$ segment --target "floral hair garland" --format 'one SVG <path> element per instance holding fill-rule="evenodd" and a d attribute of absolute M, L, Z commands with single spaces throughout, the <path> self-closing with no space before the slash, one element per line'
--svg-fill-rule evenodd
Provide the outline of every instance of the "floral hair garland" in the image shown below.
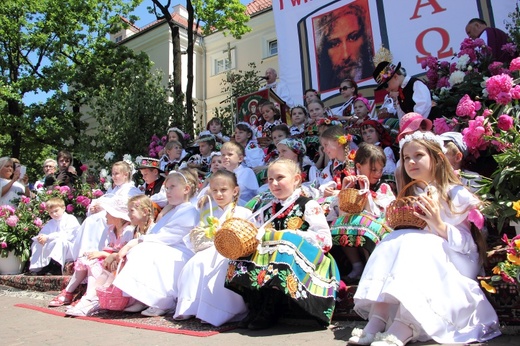
<path fill-rule="evenodd" d="M 391 76 L 394 74 L 396 67 L 396 65 L 389 63 L 386 67 L 382 69 L 382 70 L 379 74 L 376 79 L 376 82 L 380 83 L 385 81 Z"/>
<path fill-rule="evenodd" d="M 216 141 L 216 139 L 214 135 L 212 134 L 206 134 L 199 137 L 196 142 L 198 143 L 203 142 L 212 141 L 210 140 Z"/>
<path fill-rule="evenodd" d="M 318 126 L 325 125 L 334 125 L 332 126 L 338 125 L 342 125 L 340 121 L 336 118 L 334 117 L 330 117 L 332 118 L 320 118 L 316 121 L 316 125 Z"/>
<path fill-rule="evenodd" d="M 349 134 L 345 134 L 347 135 L 338 136 L 337 138 L 337 142 L 341 145 L 345 145 L 350 142 L 352 141 L 352 136 Z"/>
<path fill-rule="evenodd" d="M 185 137 L 185 133 L 183 131 L 176 127 L 173 127 L 168 129 L 167 133 L 174 132 L 175 132 L 179 135 L 184 139 Z"/>
<path fill-rule="evenodd" d="M 235 125 L 244 125 L 248 127 L 251 131 L 254 136 L 255 134 L 256 129 L 250 124 L 246 122 L 239 122 Z"/>
<path fill-rule="evenodd" d="M 447 152 L 447 150 L 444 146 L 444 141 L 438 136 L 430 132 L 423 132 L 417 131 L 415 132 L 407 135 L 399 141 L 399 146 L 402 151 L 403 146 L 408 143 L 414 140 L 423 140 L 435 142 L 441 149 L 445 154 Z"/>

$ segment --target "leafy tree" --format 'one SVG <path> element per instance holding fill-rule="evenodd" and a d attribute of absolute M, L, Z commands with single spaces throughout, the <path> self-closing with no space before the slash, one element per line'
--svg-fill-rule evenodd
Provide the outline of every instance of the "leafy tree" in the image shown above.
<path fill-rule="evenodd" d="M 115 153 L 115 158 L 120 160 L 125 153 L 133 156 L 142 155 L 147 156 L 150 139 L 154 134 L 164 134 L 168 125 L 168 119 L 172 115 L 174 106 L 168 99 L 168 89 L 161 85 L 162 74 L 158 71 L 154 73 L 136 74 L 130 84 L 125 80 L 120 80 L 120 83 L 107 87 L 101 87 L 96 97 L 90 105 L 92 109 L 91 113 L 96 118 L 98 125 L 97 133 L 93 138 L 91 152 L 94 157 L 103 157 L 104 153 L 111 151 Z"/>
<path fill-rule="evenodd" d="M 192 97 L 193 89 L 193 61 L 194 43 L 197 36 L 197 30 L 202 25 L 202 29 L 205 34 L 216 31 L 223 31 L 230 34 L 237 39 L 251 30 L 246 24 L 249 19 L 245 12 L 247 8 L 237 0 L 186 0 L 186 8 L 188 12 L 188 20 L 187 31 L 188 43 L 186 51 L 187 57 L 186 115 L 182 114 L 176 114 L 173 122 L 178 125 L 182 125 L 185 132 L 194 135 L 194 110 Z M 175 102 L 181 102 L 184 98 L 182 93 L 181 80 L 182 76 L 181 65 L 181 55 L 179 31 L 179 27 L 173 20 L 170 11 L 171 1 L 152 0 L 153 4 L 152 12 L 155 14 L 158 20 L 165 19 L 169 25 L 172 39 L 173 59 L 174 72 L 173 77 L 173 95 Z"/>
<path fill-rule="evenodd" d="M 85 64 L 91 59 L 95 48 L 100 48 L 108 41 L 106 37 L 108 33 L 117 31 L 124 25 L 115 14 L 127 15 L 140 1 L 106 0 L 27 0 L 23 1 L 5 0 L 0 4 L 0 71 L 1 101 L 0 127 L 6 130 L 3 145 L 9 144 L 10 148 L 2 151 L 20 159 L 26 151 L 37 146 L 59 145 L 65 147 L 65 140 L 70 146 L 81 142 L 81 132 L 85 127 L 80 120 L 79 105 L 73 102 L 68 105 L 63 102 L 72 94 L 65 92 L 72 83 L 76 68 Z M 50 93 L 50 99 L 43 104 L 29 104 L 23 98 L 32 93 Z M 5 85 L 9 86 L 7 91 Z"/>

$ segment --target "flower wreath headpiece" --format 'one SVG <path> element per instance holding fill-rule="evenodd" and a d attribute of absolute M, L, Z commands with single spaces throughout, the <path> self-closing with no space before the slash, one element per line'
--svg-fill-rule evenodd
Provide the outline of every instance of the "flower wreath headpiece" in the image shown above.
<path fill-rule="evenodd" d="M 440 147 L 444 154 L 448 151 L 447 150 L 444 146 L 444 142 L 441 138 L 441 137 L 436 135 L 431 132 L 422 132 L 418 131 L 407 135 L 399 141 L 399 146 L 401 150 L 405 144 L 410 142 L 414 140 L 425 140 L 434 142 Z"/>
<path fill-rule="evenodd" d="M 256 129 L 250 124 L 247 122 L 239 122 L 235 125 L 244 125 L 248 127 L 251 131 L 253 134 L 254 137 L 255 135 Z"/>
<path fill-rule="evenodd" d="M 175 132 L 179 135 L 184 139 L 185 137 L 185 133 L 183 131 L 176 127 L 172 127 L 167 130 L 167 133 L 171 132 Z"/>
<path fill-rule="evenodd" d="M 334 125 L 332 126 L 338 125 L 342 125 L 340 121 L 336 118 L 335 117 L 331 117 L 329 118 L 320 118 L 316 121 L 316 125 L 318 126 L 325 125 Z"/>
<path fill-rule="evenodd" d="M 216 141 L 216 139 L 214 135 L 212 134 L 205 134 L 201 136 L 195 141 L 198 143 L 202 142 L 211 141 L 211 140 Z"/>
<path fill-rule="evenodd" d="M 294 106 L 290 109 L 290 113 L 292 116 L 292 111 L 295 109 L 302 109 L 307 119 L 309 116 L 308 112 L 305 106 L 299 104 Z"/>

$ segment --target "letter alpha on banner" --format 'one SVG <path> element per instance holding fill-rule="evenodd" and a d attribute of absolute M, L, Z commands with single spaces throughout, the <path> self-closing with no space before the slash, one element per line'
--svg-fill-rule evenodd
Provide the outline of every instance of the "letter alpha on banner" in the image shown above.
<path fill-rule="evenodd" d="M 446 9 L 441 7 L 437 2 L 436 0 L 430 0 L 424 3 L 421 2 L 421 0 L 418 0 L 415 9 L 413 16 L 409 19 L 416 19 L 421 17 L 418 13 L 420 8 L 422 7 L 431 6 L 433 7 L 433 12 L 430 14 L 434 14 L 439 12 L 446 11 Z"/>
<path fill-rule="evenodd" d="M 455 55 L 452 48 L 446 51 L 449 45 L 450 40 L 449 33 L 445 29 L 438 27 L 427 29 L 421 32 L 418 36 L 415 43 L 417 51 L 424 56 L 416 56 L 417 63 L 420 63 L 429 56 L 433 55 L 425 49 L 424 45 L 424 41 L 426 34 L 433 31 L 439 33 L 442 39 L 442 46 L 437 52 L 437 58 L 441 59 Z"/>

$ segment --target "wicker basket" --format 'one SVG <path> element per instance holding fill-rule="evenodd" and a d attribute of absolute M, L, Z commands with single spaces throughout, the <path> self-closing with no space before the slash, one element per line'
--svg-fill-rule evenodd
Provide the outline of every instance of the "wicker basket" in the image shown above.
<path fill-rule="evenodd" d="M 214 244 L 218 252 L 223 256 L 233 260 L 250 255 L 257 249 L 258 241 L 256 238 L 258 231 L 255 225 L 246 220 L 238 218 L 229 218 L 221 225 L 220 229 L 215 233 Z"/>
<path fill-rule="evenodd" d="M 368 197 L 368 192 L 366 189 L 365 191 L 352 188 L 347 188 L 341 190 L 338 195 L 338 202 L 340 210 L 344 212 L 352 214 L 359 213 L 363 210 L 367 201 Z"/>
<path fill-rule="evenodd" d="M 111 310 L 116 311 L 121 311 L 125 309 L 129 302 L 130 297 L 123 296 L 123 291 L 112 284 L 111 286 L 105 287 L 104 286 L 96 288 L 96 292 L 99 299 L 99 304 L 101 309 Z M 117 270 L 117 274 L 120 271 L 122 262 L 119 262 Z"/>
<path fill-rule="evenodd" d="M 415 228 L 422 229 L 427 226 L 427 222 L 415 216 L 414 211 L 422 214 L 422 210 L 415 204 L 418 200 L 418 196 L 403 196 L 409 188 L 418 183 L 422 183 L 428 185 L 425 181 L 419 180 L 414 180 L 403 187 L 394 201 L 390 203 L 386 210 L 386 219 L 388 226 L 394 229 Z"/>

